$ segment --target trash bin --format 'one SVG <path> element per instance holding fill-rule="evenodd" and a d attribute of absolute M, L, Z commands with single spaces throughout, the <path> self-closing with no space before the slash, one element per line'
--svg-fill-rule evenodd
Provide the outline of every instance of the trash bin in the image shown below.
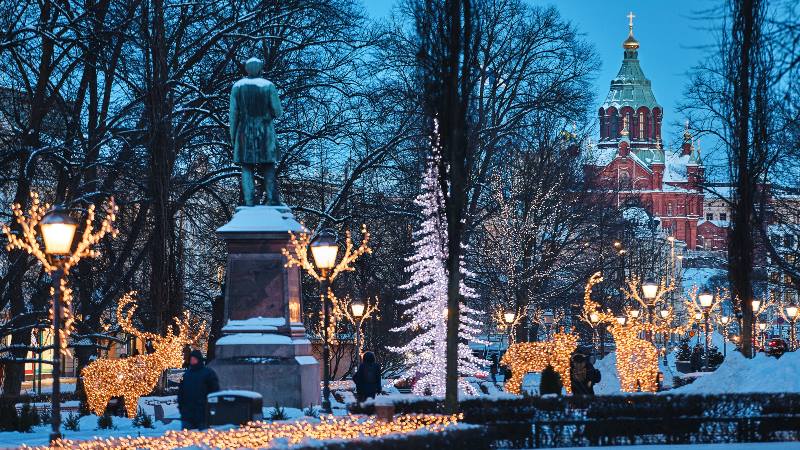
<path fill-rule="evenodd" d="M 263 400 L 262 395 L 256 392 L 241 390 L 226 390 L 209 394 L 207 398 L 208 402 L 207 419 L 208 426 L 229 424 L 238 425 L 242 425 L 248 422 L 263 419 L 263 410 L 262 412 Z"/>

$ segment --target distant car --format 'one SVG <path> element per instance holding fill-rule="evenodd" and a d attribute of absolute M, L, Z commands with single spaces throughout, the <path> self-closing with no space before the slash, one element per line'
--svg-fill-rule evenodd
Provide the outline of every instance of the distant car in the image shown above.
<path fill-rule="evenodd" d="M 766 349 L 766 355 L 778 358 L 784 354 L 788 349 L 788 344 L 783 339 L 779 338 L 772 338 L 767 342 Z"/>

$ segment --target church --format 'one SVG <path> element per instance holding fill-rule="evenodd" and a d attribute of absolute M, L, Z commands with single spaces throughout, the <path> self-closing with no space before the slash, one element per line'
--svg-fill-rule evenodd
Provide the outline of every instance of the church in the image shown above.
<path fill-rule="evenodd" d="M 700 153 L 687 126 L 681 147 L 675 150 L 663 148 L 661 134 L 663 109 L 658 103 L 652 90 L 650 80 L 646 78 L 638 60 L 639 43 L 633 35 L 633 15 L 629 14 L 629 35 L 623 43 L 624 57 L 618 74 L 611 82 L 607 97 L 598 110 L 599 140 L 589 145 L 587 162 L 584 168 L 586 176 L 593 188 L 613 194 L 616 207 L 642 207 L 652 216 L 658 217 L 667 234 L 685 243 L 687 249 L 694 250 L 703 245 L 698 240 L 698 222 L 703 221 L 704 196 L 701 187 L 704 177 L 704 168 Z"/>

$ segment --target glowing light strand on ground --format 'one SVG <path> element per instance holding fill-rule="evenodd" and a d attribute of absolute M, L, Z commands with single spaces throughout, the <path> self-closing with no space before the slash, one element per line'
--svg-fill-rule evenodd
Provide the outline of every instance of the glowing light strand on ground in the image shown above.
<path fill-rule="evenodd" d="M 128 415 L 132 419 L 136 414 L 139 397 L 149 394 L 155 386 L 163 371 L 168 368 L 180 368 L 183 363 L 183 349 L 185 345 L 194 343 L 205 332 L 205 323 L 198 326 L 192 322 L 187 311 L 181 320 L 175 319 L 176 334 L 170 326 L 165 336 L 137 330 L 133 325 L 131 318 L 136 310 L 134 293 L 128 293 L 119 302 L 117 309 L 117 318 L 122 330 L 129 334 L 152 344 L 154 353 L 131 356 L 123 359 L 112 359 L 104 358 L 93 361 L 82 370 L 81 375 L 83 380 L 89 407 L 95 414 L 102 415 L 110 398 L 118 396 L 123 397 Z M 198 331 L 193 334 L 189 332 L 192 328 Z M 129 308 L 128 315 L 124 313 Z"/>
<path fill-rule="evenodd" d="M 343 417 L 325 416 L 321 417 L 319 423 L 304 421 L 278 423 L 252 422 L 242 427 L 229 430 L 185 431 L 169 431 L 160 437 L 118 437 L 85 441 L 59 440 L 51 448 L 66 449 L 99 450 L 145 448 L 152 450 L 169 450 L 177 448 L 221 448 L 225 449 L 248 448 L 268 449 L 273 448 L 284 448 L 288 445 L 295 445 L 305 441 L 342 440 L 356 440 L 393 435 L 423 432 L 441 433 L 455 426 L 462 417 L 461 415 L 434 415 L 410 414 L 396 416 L 392 422 L 386 422 L 375 419 L 352 416 Z"/>

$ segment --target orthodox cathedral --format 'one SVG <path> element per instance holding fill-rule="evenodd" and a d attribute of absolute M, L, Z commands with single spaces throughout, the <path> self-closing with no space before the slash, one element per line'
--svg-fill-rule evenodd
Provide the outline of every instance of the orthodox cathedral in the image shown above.
<path fill-rule="evenodd" d="M 599 141 L 590 145 L 588 162 L 585 168 L 586 175 L 596 188 L 612 193 L 617 207 L 643 207 L 651 216 L 658 217 L 668 235 L 684 242 L 687 249 L 693 250 L 703 245 L 698 241 L 698 222 L 703 220 L 704 196 L 700 186 L 704 179 L 704 167 L 699 151 L 695 146 L 687 125 L 682 146 L 676 150 L 665 149 L 662 144 L 661 131 L 663 112 L 653 93 L 650 80 L 646 78 L 638 60 L 639 43 L 633 36 L 633 15 L 629 14 L 629 35 L 623 43 L 624 56 L 620 70 L 610 84 L 608 95 L 598 111 L 600 133 Z"/>

